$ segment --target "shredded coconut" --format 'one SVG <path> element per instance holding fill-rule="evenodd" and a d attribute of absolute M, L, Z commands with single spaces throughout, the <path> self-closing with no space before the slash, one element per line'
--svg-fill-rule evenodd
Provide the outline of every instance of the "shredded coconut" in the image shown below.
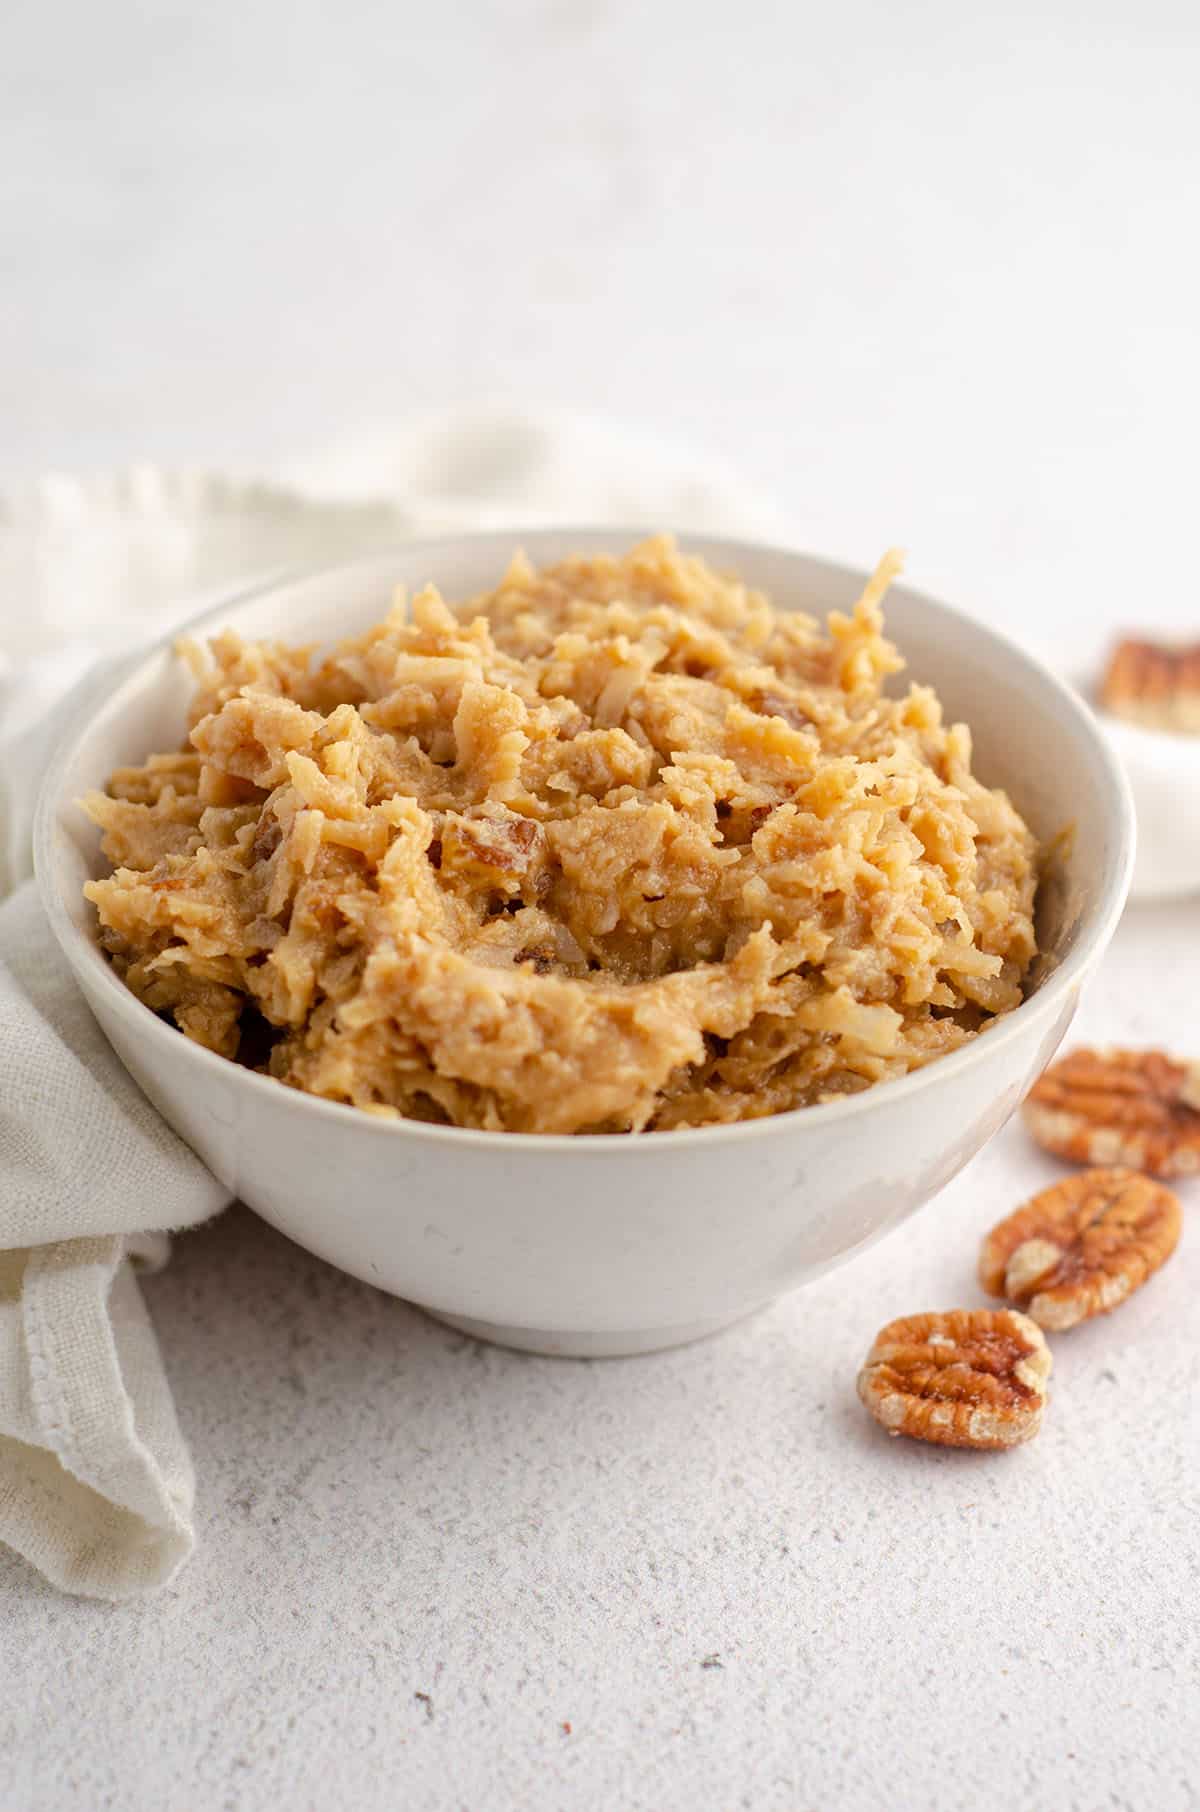
<path fill-rule="evenodd" d="M 886 557 L 851 615 L 832 613 L 824 629 L 656 537 L 621 558 L 577 556 L 539 573 L 519 554 L 493 593 L 451 608 L 431 587 L 328 655 L 220 634 L 206 651 L 186 650 L 198 680 L 187 747 L 120 771 L 87 801 L 114 873 L 88 885 L 106 950 L 133 993 L 199 1043 L 315 1095 L 424 1120 L 527 1132 L 652 1130 L 741 1120 L 803 1106 L 904 1074 L 961 1045 L 1017 1003 L 1035 951 L 1036 841 L 1008 799 L 972 776 L 969 730 L 944 724 L 938 698 L 918 685 L 893 700 L 882 686 L 903 664 L 884 635 L 880 601 L 900 561 Z"/>

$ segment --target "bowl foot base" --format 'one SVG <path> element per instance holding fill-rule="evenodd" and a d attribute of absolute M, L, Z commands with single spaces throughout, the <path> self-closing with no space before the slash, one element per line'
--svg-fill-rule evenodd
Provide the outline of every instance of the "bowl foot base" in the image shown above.
<path fill-rule="evenodd" d="M 680 1346 L 709 1337 L 733 1326 L 757 1310 L 743 1312 L 736 1315 L 672 1327 L 598 1332 L 557 1331 L 505 1326 L 458 1316 L 431 1309 L 424 1309 L 432 1319 L 473 1338 L 501 1346 L 539 1355 L 573 1358 L 603 1358 L 641 1355 Z"/>

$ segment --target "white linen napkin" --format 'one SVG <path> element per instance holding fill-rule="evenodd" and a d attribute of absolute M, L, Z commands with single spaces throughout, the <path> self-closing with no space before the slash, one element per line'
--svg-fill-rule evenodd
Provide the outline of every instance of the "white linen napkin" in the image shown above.
<path fill-rule="evenodd" d="M 258 571 L 368 552 L 417 534 L 468 527 L 618 519 L 768 536 L 775 527 L 767 511 L 718 472 L 698 468 L 685 452 L 585 423 L 486 410 L 343 446 L 302 470 L 309 492 L 209 475 L 143 471 L 88 481 L 56 476 L 0 501 L 0 894 L 15 889 L 0 907 L 0 1537 L 64 1590 L 122 1599 L 166 1582 L 194 1547 L 192 1467 L 135 1273 L 167 1262 L 169 1231 L 197 1225 L 225 1205 L 225 1191 L 159 1118 L 120 1065 L 77 992 L 26 879 L 32 793 L 55 735 L 55 703 L 98 660 L 149 638 Z"/>
<path fill-rule="evenodd" d="M 165 1580 L 191 1549 L 192 1472 L 151 1328 L 134 1277 L 135 1268 L 161 1266 L 168 1256 L 166 1230 L 194 1225 L 225 1205 L 226 1192 L 158 1116 L 123 1069 L 88 1011 L 52 938 L 30 881 L 0 906 L 0 1492 L 0 1536 L 64 1589 L 115 1598 Z"/>

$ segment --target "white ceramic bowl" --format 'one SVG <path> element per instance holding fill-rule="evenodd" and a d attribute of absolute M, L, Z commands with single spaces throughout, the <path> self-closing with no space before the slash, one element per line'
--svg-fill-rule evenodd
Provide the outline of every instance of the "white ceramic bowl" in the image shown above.
<path fill-rule="evenodd" d="M 37 869 L 49 919 L 96 1016 L 126 1066 L 167 1120 L 227 1185 L 270 1222 L 317 1255 L 476 1334 L 536 1351 L 586 1355 L 642 1352 L 712 1332 L 841 1261 L 905 1217 L 947 1183 L 1008 1118 L 1059 1042 L 1123 908 L 1134 853 L 1129 788 L 1088 710 L 1047 671 L 991 630 L 903 587 L 889 597 L 889 627 L 918 679 L 935 684 L 950 713 L 973 724 L 978 773 L 1007 788 L 1042 838 L 1075 826 L 1067 866 L 1043 891 L 1042 934 L 1048 956 L 1030 999 L 972 1045 L 906 1078 L 841 1101 L 740 1125 L 630 1137 L 510 1135 L 383 1120 L 299 1093 L 208 1052 L 160 1021 L 122 986 L 98 948 L 81 885 L 102 868 L 96 834 L 74 802 L 118 765 L 179 742 L 190 681 L 167 641 L 83 711 L 46 778 L 35 831 Z M 344 569 L 280 581 L 208 612 L 190 627 L 201 634 L 231 623 L 246 636 L 328 641 L 378 621 L 395 587 L 433 579 L 453 598 L 493 584 L 518 540 L 539 563 L 581 548 L 623 550 L 637 533 L 583 529 L 430 542 Z M 849 607 L 864 576 L 790 551 L 688 537 L 684 545 L 768 591 L 780 607 Z"/>
<path fill-rule="evenodd" d="M 1097 720 L 1128 779 L 1135 803 L 1137 830 L 1137 851 L 1131 891 L 1137 901 L 1165 900 L 1200 894 L 1200 813 L 1194 803 L 1200 795 L 1200 737 L 1149 729 L 1098 710 Z"/>

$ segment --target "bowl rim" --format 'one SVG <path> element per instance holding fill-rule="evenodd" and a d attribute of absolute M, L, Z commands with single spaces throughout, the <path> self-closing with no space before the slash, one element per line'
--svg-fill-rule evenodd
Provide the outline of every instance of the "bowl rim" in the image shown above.
<path fill-rule="evenodd" d="M 417 1139 L 460 1149 L 466 1144 L 499 1152 L 671 1153 L 685 1146 L 787 1135 L 802 1126 L 822 1126 L 862 1114 L 882 1102 L 901 1103 L 949 1072 L 961 1073 L 1021 1034 L 1034 1018 L 1043 1019 L 1084 979 L 1112 936 L 1127 901 L 1135 861 L 1136 821 L 1131 785 L 1096 713 L 1073 688 L 1026 648 L 959 608 L 902 583 L 895 587 L 1010 661 L 1023 665 L 1055 694 L 1061 712 L 1087 740 L 1114 804 L 1117 858 L 1109 887 L 1095 902 L 1091 927 L 1036 993 L 964 1046 L 904 1075 L 849 1096 L 747 1120 L 629 1135 L 509 1132 L 377 1116 L 358 1107 L 292 1089 L 184 1037 L 132 994 L 103 959 L 89 971 L 129 1030 L 182 1064 L 192 1063 L 282 1107 L 320 1116 L 364 1136 Z M 450 559 L 463 545 L 489 542 L 537 554 L 537 544 L 548 540 L 632 546 L 654 534 L 673 533 L 684 553 L 696 549 L 706 558 L 728 558 L 731 567 L 748 555 L 802 560 L 833 580 L 865 586 L 868 571 L 774 542 L 609 524 L 545 526 L 446 534 L 407 542 L 349 561 L 274 570 L 230 591 L 134 653 L 114 680 L 111 668 L 79 687 L 78 713 L 54 749 L 38 791 L 33 824 L 34 868 L 40 897 L 56 939 L 78 978 L 85 951 L 99 952 L 71 917 L 55 881 L 54 844 L 59 828 L 62 779 L 103 707 L 115 708 L 152 662 L 174 649 L 182 637 L 201 635 L 235 612 L 300 583 L 335 581 L 395 561 Z"/>

